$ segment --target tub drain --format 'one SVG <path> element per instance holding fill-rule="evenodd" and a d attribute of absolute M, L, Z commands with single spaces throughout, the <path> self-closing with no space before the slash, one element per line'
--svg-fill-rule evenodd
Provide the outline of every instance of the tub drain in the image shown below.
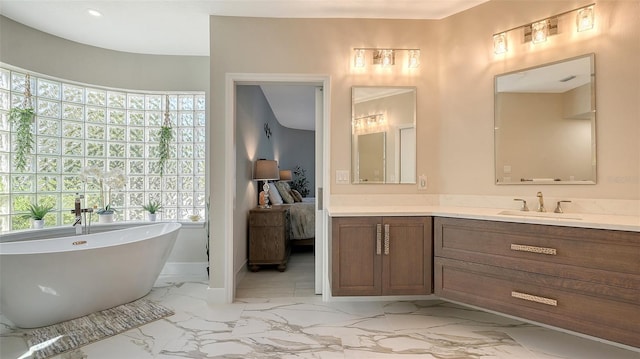
<path fill-rule="evenodd" d="M 80 241 L 76 241 L 71 244 L 73 245 L 80 245 L 85 244 L 88 242 L 86 241 L 82 240 Z"/>

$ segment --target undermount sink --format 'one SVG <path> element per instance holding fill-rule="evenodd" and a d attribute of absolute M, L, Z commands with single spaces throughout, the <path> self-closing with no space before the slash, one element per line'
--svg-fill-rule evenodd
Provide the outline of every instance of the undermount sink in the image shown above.
<path fill-rule="evenodd" d="M 521 211 L 515 210 L 504 210 L 498 213 L 499 215 L 516 216 L 522 217 L 543 218 L 559 219 L 578 220 L 583 220 L 579 215 L 562 213 L 546 212 Z"/>

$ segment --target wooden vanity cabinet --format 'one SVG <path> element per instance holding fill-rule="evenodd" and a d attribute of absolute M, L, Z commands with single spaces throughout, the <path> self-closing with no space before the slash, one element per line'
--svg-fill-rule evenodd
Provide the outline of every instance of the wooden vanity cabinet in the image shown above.
<path fill-rule="evenodd" d="M 332 219 L 332 274 L 331 278 L 332 294 L 336 296 L 412 295 L 432 294 L 432 217 L 338 217 Z"/>
<path fill-rule="evenodd" d="M 443 298 L 480 307 L 633 346 L 640 347 L 640 233 L 633 232 L 450 218 L 435 218 L 434 223 L 434 272 L 435 294 Z"/>

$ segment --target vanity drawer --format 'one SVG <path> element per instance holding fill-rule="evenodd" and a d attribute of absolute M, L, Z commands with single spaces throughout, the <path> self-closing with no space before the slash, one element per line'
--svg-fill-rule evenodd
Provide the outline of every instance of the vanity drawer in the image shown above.
<path fill-rule="evenodd" d="M 527 319 L 638 347 L 640 347 L 640 305 L 617 301 L 564 290 L 562 286 L 565 279 L 561 278 L 503 268 L 436 257 L 434 270 L 435 284 L 435 294 L 441 297 Z"/>
<path fill-rule="evenodd" d="M 561 264 L 606 271 L 640 275 L 640 233 L 620 231 L 516 223 L 448 218 L 436 218 L 434 222 L 434 256 L 459 259 L 474 262 L 499 261 L 502 257 L 506 266 L 516 265 L 521 259 L 534 261 L 538 263 Z"/>

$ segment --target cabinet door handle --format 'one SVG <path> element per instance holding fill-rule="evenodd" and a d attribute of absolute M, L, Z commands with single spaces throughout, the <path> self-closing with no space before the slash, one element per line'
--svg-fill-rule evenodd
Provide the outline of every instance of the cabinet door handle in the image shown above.
<path fill-rule="evenodd" d="M 527 245 L 515 244 L 511 244 L 510 249 L 514 251 L 520 251 L 534 253 L 549 255 L 555 255 L 557 254 L 557 250 L 555 248 L 541 247 Z"/>
<path fill-rule="evenodd" d="M 551 306 L 557 306 L 557 300 L 552 299 L 543 297 L 537 296 L 530 294 L 514 291 L 511 292 L 511 297 L 520 299 L 533 302 L 539 303 Z"/>
<path fill-rule="evenodd" d="M 381 254 L 381 236 L 382 228 L 381 224 L 377 224 L 376 227 L 376 254 L 379 255 Z"/>
<path fill-rule="evenodd" d="M 389 249 L 390 245 L 389 240 L 390 242 L 389 225 L 390 224 L 385 224 L 385 237 L 384 250 L 384 254 L 387 255 L 389 254 Z"/>

